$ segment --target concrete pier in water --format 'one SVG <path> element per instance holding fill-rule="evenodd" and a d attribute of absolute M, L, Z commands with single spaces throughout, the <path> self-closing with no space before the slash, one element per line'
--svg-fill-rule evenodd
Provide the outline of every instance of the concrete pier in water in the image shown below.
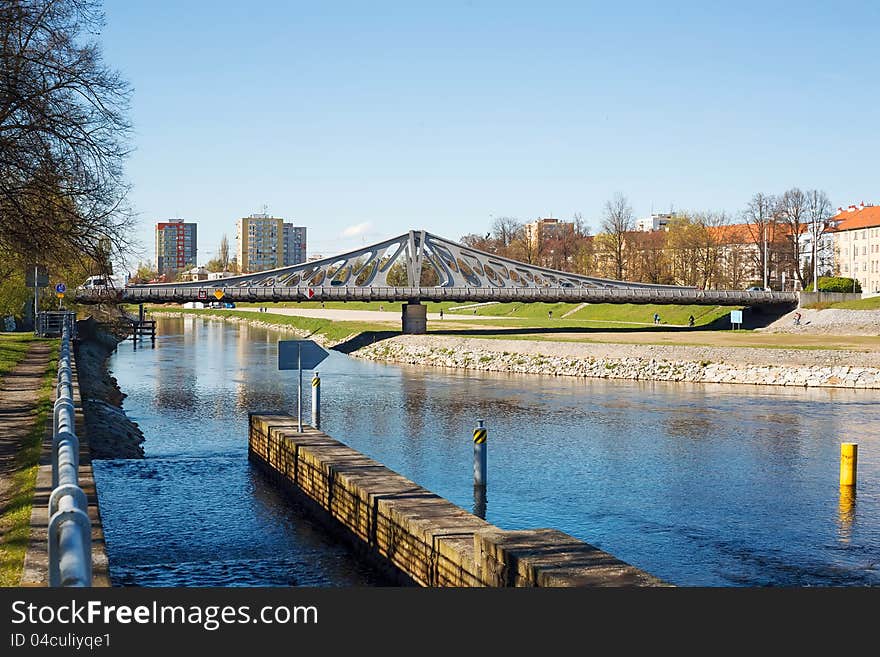
<path fill-rule="evenodd" d="M 285 415 L 251 414 L 249 420 L 249 458 L 345 537 L 360 552 L 400 582 L 428 587 L 479 587 L 668 586 L 663 581 L 557 529 L 538 529 L 509 531 L 498 528 L 318 430 L 306 427 L 298 433 L 296 419 Z"/>

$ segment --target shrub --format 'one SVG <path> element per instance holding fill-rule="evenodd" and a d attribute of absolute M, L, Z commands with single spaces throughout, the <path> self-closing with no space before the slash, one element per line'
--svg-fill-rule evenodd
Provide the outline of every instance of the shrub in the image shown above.
<path fill-rule="evenodd" d="M 845 277 L 819 277 L 819 291 L 832 292 L 853 293 L 858 293 L 862 292 L 860 284 L 856 279 Z M 805 288 L 806 292 L 813 292 L 813 285 L 812 283 Z"/>

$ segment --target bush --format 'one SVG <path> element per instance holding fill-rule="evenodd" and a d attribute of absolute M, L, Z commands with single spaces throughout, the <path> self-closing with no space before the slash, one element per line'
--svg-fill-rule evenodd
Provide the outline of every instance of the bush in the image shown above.
<path fill-rule="evenodd" d="M 826 292 L 858 293 L 862 292 L 860 284 L 856 279 L 845 277 L 819 277 L 819 292 Z M 813 285 L 812 283 L 805 288 L 805 292 L 813 292 Z"/>

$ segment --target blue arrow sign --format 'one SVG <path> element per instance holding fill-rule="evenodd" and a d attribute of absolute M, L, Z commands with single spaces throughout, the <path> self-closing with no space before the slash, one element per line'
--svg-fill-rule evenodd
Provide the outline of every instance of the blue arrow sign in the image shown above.
<path fill-rule="evenodd" d="M 278 342 L 278 370 L 296 370 L 300 367 L 304 370 L 312 370 L 330 354 L 313 340 L 286 340 Z"/>
<path fill-rule="evenodd" d="M 57 283 L 55 287 L 55 291 L 60 294 L 62 294 L 66 292 L 66 285 L 63 283 Z"/>

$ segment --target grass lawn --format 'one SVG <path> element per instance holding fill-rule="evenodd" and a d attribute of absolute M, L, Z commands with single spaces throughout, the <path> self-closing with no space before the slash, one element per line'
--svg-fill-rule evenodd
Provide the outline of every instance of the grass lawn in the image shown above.
<path fill-rule="evenodd" d="M 4 375 L 18 364 L 23 359 L 29 348 L 30 343 L 36 339 L 31 333 L 0 333 L 0 378 Z"/>
<path fill-rule="evenodd" d="M 696 328 L 661 326 L 635 326 L 631 323 L 574 319 L 556 320 L 511 317 L 495 324 L 483 319 L 475 322 L 439 320 L 430 320 L 428 326 L 429 334 L 479 338 L 598 343 L 625 343 L 653 345 L 689 345 L 694 346 L 776 348 L 809 350 L 830 349 L 862 351 L 880 351 L 880 336 L 838 336 L 786 333 L 764 333 L 745 330 L 711 330 Z M 398 320 L 369 322 L 353 321 L 339 321 L 266 313 L 255 316 L 251 311 L 224 310 L 212 314 L 217 317 L 235 317 L 297 328 L 309 334 L 321 335 L 335 345 L 360 333 L 374 333 L 380 339 L 400 334 L 400 326 Z M 162 306 L 152 306 L 151 310 L 164 310 L 196 315 L 212 315 L 211 310 L 184 309 Z"/>
<path fill-rule="evenodd" d="M 38 462 L 47 420 L 52 411 L 51 397 L 53 384 L 57 373 L 58 340 L 56 342 L 48 365 L 43 385 L 39 393 L 39 400 L 31 431 L 25 440 L 23 447 L 16 455 L 15 469 L 10 490 L 10 503 L 0 516 L 0 533 L 3 537 L 0 547 L 0 586 L 7 587 L 19 586 L 25 555 L 29 541 L 30 521 Z M 0 338 L 0 350 L 4 342 Z"/>
<path fill-rule="evenodd" d="M 577 311 L 567 316 L 565 320 L 579 320 L 600 323 L 638 324 L 653 325 L 653 314 L 659 313 L 662 324 L 686 326 L 690 315 L 694 314 L 696 326 L 706 325 L 740 307 L 680 305 L 624 304 L 599 303 L 595 304 L 555 303 L 491 303 L 481 304 L 457 302 L 425 303 L 429 313 L 438 313 L 441 309 L 447 314 L 530 319 L 548 319 L 548 312 L 552 312 L 553 320 L 558 320 L 571 311 Z M 397 312 L 401 311 L 402 302 L 349 302 L 329 301 L 322 306 L 327 309 L 359 310 Z M 274 307 L 321 309 L 321 302 L 281 302 L 270 305 Z M 264 303 L 236 303 L 237 307 L 260 307 Z"/>

